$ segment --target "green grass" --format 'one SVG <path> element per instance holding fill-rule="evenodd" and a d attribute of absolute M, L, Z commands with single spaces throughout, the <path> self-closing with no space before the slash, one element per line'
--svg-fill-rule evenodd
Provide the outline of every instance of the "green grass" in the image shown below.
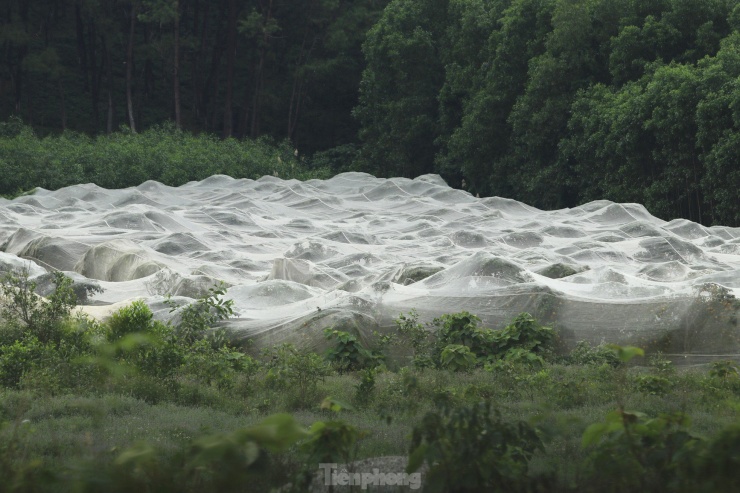
<path fill-rule="evenodd" d="M 740 410 L 727 404 L 729 400 L 740 398 L 739 387 L 715 385 L 703 369 L 683 369 L 671 377 L 677 387 L 665 396 L 648 395 L 634 390 L 635 377 L 648 370 L 636 367 L 629 370 L 625 389 L 615 383 L 616 370 L 593 366 L 570 366 L 553 364 L 543 370 L 549 376 L 533 383 L 520 381 L 515 385 L 505 377 L 482 370 L 454 374 L 441 370 L 386 372 L 378 376 L 373 396 L 368 405 L 340 411 L 340 419 L 367 432 L 366 437 L 358 442 L 356 459 L 389 455 L 406 455 L 409 451 L 411 432 L 424 414 L 435 410 L 435 400 L 445 399 L 457 406 L 465 406 L 487 397 L 508 421 L 523 420 L 537 425 L 545 446 L 545 452 L 536 454 L 531 463 L 531 474 L 554 473 L 562 484 L 569 484 L 587 474 L 583 465 L 588 453 L 581 445 L 582 434 L 589 424 L 601 421 L 606 414 L 615 409 L 622 395 L 625 409 L 639 410 L 653 416 L 663 413 L 683 412 L 691 416 L 693 432 L 710 436 L 740 419 Z M 277 392 L 267 386 L 256 384 L 249 396 L 220 391 L 212 406 L 206 400 L 190 405 L 179 404 L 180 396 L 172 395 L 170 401 L 155 404 L 121 393 L 49 396 L 25 390 L 5 390 L 0 396 L 0 415 L 4 421 L 18 425 L 18 438 L 25 457 L 41 459 L 52 471 L 73 469 L 85 461 L 109 462 L 128 447 L 142 441 L 153 445 L 165 455 L 184 449 L 193 439 L 205 434 L 231 431 L 256 424 L 269 415 L 286 411 L 291 392 Z M 353 374 L 331 376 L 319 384 L 313 397 L 302 408 L 293 410 L 294 417 L 303 425 L 331 418 L 330 411 L 318 409 L 325 396 L 351 404 L 358 377 Z M 585 382 L 585 393 L 569 403 L 561 388 Z M 301 455 L 295 449 L 283 456 L 297 470 Z M 206 386 L 199 390 L 207 395 L 212 389 Z"/>

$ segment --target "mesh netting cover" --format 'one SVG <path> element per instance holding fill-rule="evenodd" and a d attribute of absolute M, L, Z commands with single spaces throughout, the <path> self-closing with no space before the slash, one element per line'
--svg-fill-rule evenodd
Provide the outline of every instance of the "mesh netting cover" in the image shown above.
<path fill-rule="evenodd" d="M 579 340 L 633 344 L 686 356 L 692 361 L 715 357 L 734 357 L 740 353 L 740 302 L 740 228 L 706 227 L 684 220 L 664 221 L 652 216 L 642 205 L 596 201 L 571 209 L 542 211 L 516 201 L 497 197 L 478 199 L 466 192 L 450 188 L 438 175 L 426 175 L 413 179 L 380 179 L 364 173 L 345 173 L 328 180 L 286 181 L 273 177 L 250 180 L 216 176 L 175 188 L 149 181 L 135 188 L 108 191 L 89 183 L 0 202 L 0 271 L 15 270 L 30 262 L 32 277 L 54 269 L 74 273 L 76 282 L 94 282 L 105 290 L 93 298 L 98 306 L 86 308 L 99 317 L 133 298 L 146 298 L 159 317 L 167 318 L 169 311 L 161 302 L 166 293 L 195 299 L 220 279 L 226 282 L 238 316 L 225 323 L 240 337 L 252 337 L 260 345 L 293 342 L 318 347 L 325 343 L 322 330 L 330 325 L 369 338 L 373 330 L 389 329 L 398 315 L 416 309 L 423 322 L 442 314 L 466 310 L 479 316 L 487 327 L 500 328 L 521 312 L 528 311 L 542 322 L 559 329 L 567 345 Z"/>

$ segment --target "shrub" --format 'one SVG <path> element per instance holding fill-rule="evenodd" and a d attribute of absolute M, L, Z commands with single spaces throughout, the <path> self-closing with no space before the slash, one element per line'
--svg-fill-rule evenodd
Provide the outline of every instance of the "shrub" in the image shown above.
<path fill-rule="evenodd" d="M 477 491 L 507 492 L 521 490 L 527 482 L 528 463 L 536 450 L 543 450 L 543 445 L 534 428 L 525 422 L 505 423 L 497 411 L 492 413 L 489 401 L 474 405 L 452 409 L 444 405 L 439 412 L 426 413 L 420 425 L 414 428 L 407 472 L 417 471 L 425 461 L 429 467 L 424 490 L 452 492 Z"/>
<path fill-rule="evenodd" d="M 450 345 L 467 347 L 477 362 L 478 357 L 487 355 L 492 351 L 491 340 L 492 331 L 477 327 L 480 321 L 478 317 L 464 311 L 453 314 L 446 314 L 433 320 L 431 325 L 437 328 L 435 336 L 435 343 L 431 353 L 432 360 L 437 367 L 441 367 L 441 359 L 443 351 Z"/>
<path fill-rule="evenodd" d="M 237 374 L 243 373 L 251 376 L 255 374 L 259 367 L 256 361 L 243 353 L 224 347 L 215 350 L 208 340 L 201 339 L 190 346 L 185 354 L 184 361 L 184 372 L 199 382 L 208 385 L 213 385 L 222 390 L 232 388 L 236 380 Z"/>
<path fill-rule="evenodd" d="M 31 336 L 22 341 L 17 341 L 13 344 L 0 347 L 0 383 L 3 387 L 12 388 L 18 388 L 22 378 L 26 373 L 39 366 L 40 362 L 44 355 L 47 349 L 36 337 Z"/>
<path fill-rule="evenodd" d="M 69 316 L 72 309 L 76 304 L 77 296 L 72 288 L 72 280 L 60 272 L 55 272 L 53 282 L 56 289 L 44 300 L 35 294 L 36 282 L 29 280 L 29 270 L 25 270 L 18 272 L 6 274 L 1 281 L 0 290 L 1 299 L 0 316 L 6 323 L 19 325 L 23 333 L 34 336 L 42 343 L 52 342 L 59 343 L 62 333 L 62 324 Z"/>
<path fill-rule="evenodd" d="M 112 342 L 132 333 L 149 333 L 152 328 L 152 324 L 153 314 L 147 305 L 142 300 L 137 300 L 111 314 L 107 322 L 108 328 L 108 340 Z"/>
<path fill-rule="evenodd" d="M 590 425 L 583 434 L 582 445 L 590 450 L 588 458 L 592 473 L 591 481 L 602 484 L 604 488 L 610 491 L 672 491 L 677 489 L 681 483 L 679 475 L 681 470 L 689 467 L 692 450 L 702 441 L 688 432 L 689 418 L 682 414 L 662 414 L 656 418 L 649 418 L 641 413 L 625 411 L 621 409 L 608 414 L 604 422 Z"/>
<path fill-rule="evenodd" d="M 262 352 L 265 370 L 267 369 L 266 384 L 275 388 L 286 388 L 296 390 L 294 404 L 300 407 L 306 406 L 309 402 L 310 398 L 314 397 L 318 382 L 323 380 L 332 373 L 331 367 L 319 356 L 315 353 L 299 349 L 292 345 L 286 343 L 273 348 L 267 348 Z"/>
<path fill-rule="evenodd" d="M 641 375 L 636 378 L 636 389 L 640 392 L 652 395 L 663 396 L 669 393 L 673 387 L 673 383 L 668 379 L 664 377 L 655 375 Z"/>
<path fill-rule="evenodd" d="M 665 357 L 662 353 L 658 352 L 650 356 L 649 361 L 650 366 L 653 371 L 658 375 L 667 377 L 675 374 L 676 370 L 672 361 Z"/>
<path fill-rule="evenodd" d="M 454 371 L 469 371 L 475 366 L 476 362 L 475 356 L 468 347 L 460 344 L 449 344 L 442 350 L 440 358 L 440 367 Z"/>
<path fill-rule="evenodd" d="M 226 285 L 222 282 L 209 289 L 207 294 L 189 305 L 182 307 L 169 299 L 166 301 L 171 307 L 170 313 L 180 310 L 180 319 L 176 326 L 176 333 L 185 343 L 191 343 L 206 336 L 207 331 L 218 322 L 229 318 L 233 313 L 233 300 L 226 300 L 222 297 L 226 294 Z"/>
<path fill-rule="evenodd" d="M 369 404 L 376 390 L 376 376 L 379 371 L 377 367 L 372 368 L 367 368 L 360 371 L 359 374 L 360 381 L 354 386 L 355 390 L 354 398 L 355 402 L 361 405 L 365 405 Z"/>
<path fill-rule="evenodd" d="M 542 354 L 550 350 L 554 340 L 554 332 L 551 328 L 542 326 L 528 313 L 522 313 L 501 331 L 494 331 L 494 335 L 493 339 L 496 346 L 495 352 L 500 355 L 505 353 L 513 349 L 522 349 L 530 352 Z"/>
<path fill-rule="evenodd" d="M 139 335 L 146 337 L 146 343 L 137 345 L 129 350 L 123 352 L 118 355 L 118 359 L 129 363 L 146 375 L 162 379 L 173 378 L 178 370 L 184 362 L 186 348 L 180 345 L 171 327 L 153 319 L 153 314 L 147 305 L 143 301 L 139 300 L 114 312 L 107 322 L 107 339 L 112 343 L 123 340 L 126 336 Z"/>
<path fill-rule="evenodd" d="M 616 368 L 622 364 L 614 350 L 604 345 L 592 346 L 586 341 L 579 341 L 564 360 L 566 364 L 581 365 L 608 365 Z"/>
<path fill-rule="evenodd" d="M 326 354 L 326 359 L 340 372 L 354 371 L 366 367 L 370 367 L 377 366 L 379 357 L 361 345 L 356 336 L 347 332 L 326 328 L 324 332 L 326 338 L 331 341 L 335 341 L 334 346 L 327 349 Z"/>
<path fill-rule="evenodd" d="M 404 344 L 411 347 L 413 351 L 412 358 L 412 365 L 418 369 L 433 367 L 434 363 L 432 356 L 433 338 L 430 332 L 423 325 L 418 322 L 418 313 L 413 310 L 407 315 L 402 314 L 395 320 L 396 330 L 398 335 Z"/>
<path fill-rule="evenodd" d="M 712 377 L 722 379 L 731 379 L 740 378 L 740 371 L 737 364 L 734 361 L 725 360 L 721 361 L 716 361 L 712 363 L 708 374 Z"/>

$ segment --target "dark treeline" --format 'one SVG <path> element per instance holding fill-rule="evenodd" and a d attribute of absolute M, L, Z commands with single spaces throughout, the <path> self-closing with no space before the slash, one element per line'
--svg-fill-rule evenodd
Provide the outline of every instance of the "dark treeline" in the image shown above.
<path fill-rule="evenodd" d="M 361 48 L 365 33 L 375 23 L 387 0 L 1 0 L 0 5 L 0 111 L 4 118 L 13 114 L 42 133 L 63 129 L 94 133 L 110 133 L 124 124 L 138 131 L 168 120 L 189 131 L 203 131 L 226 137 L 255 137 L 264 135 L 294 141 L 299 148 L 310 152 L 352 142 L 356 138 L 357 124 L 351 115 L 363 66 Z"/>
<path fill-rule="evenodd" d="M 566 207 L 597 199 L 643 203 L 654 214 L 665 219 L 683 217 L 706 224 L 740 225 L 740 1 L 734 0 L 309 0 L 297 2 L 277 0 L 4 0 L 0 9 L 0 112 L 20 117 L 40 135 L 65 129 L 94 134 L 109 133 L 123 125 L 138 132 L 169 120 L 184 130 L 227 137 L 287 139 L 318 167 L 362 170 L 382 176 L 410 176 L 437 171 L 455 187 L 464 181 L 472 194 L 508 196 L 542 208 Z"/>
<path fill-rule="evenodd" d="M 740 37 L 740 8 L 735 0 L 393 0 L 368 35 L 364 48 L 367 66 L 361 84 L 361 99 L 355 113 L 361 123 L 362 154 L 366 162 L 375 163 L 382 174 L 411 176 L 436 170 L 456 185 L 465 179 L 472 194 L 509 196 L 546 209 L 569 206 L 596 199 L 644 203 L 652 213 L 666 219 L 683 217 L 707 224 L 740 224 Z"/>

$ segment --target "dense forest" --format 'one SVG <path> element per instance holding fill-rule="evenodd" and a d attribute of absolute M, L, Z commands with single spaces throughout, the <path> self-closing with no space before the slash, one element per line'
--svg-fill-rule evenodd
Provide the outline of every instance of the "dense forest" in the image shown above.
<path fill-rule="evenodd" d="M 474 194 L 512 197 L 542 208 L 570 207 L 594 199 L 641 203 L 662 219 L 683 217 L 705 224 L 740 225 L 740 78 L 740 2 L 734 0 L 315 0 L 296 2 L 276 0 L 4 0 L 0 15 L 0 115 L 19 117 L 40 136 L 68 130 L 104 136 L 124 126 L 135 133 L 170 120 L 176 128 L 228 138 L 266 138 L 288 142 L 312 163 L 337 171 L 355 169 L 383 176 L 415 176 L 433 171 Z"/>
<path fill-rule="evenodd" d="M 189 131 L 214 133 L 222 137 L 253 137 L 267 135 L 294 140 L 303 150 L 325 149 L 354 141 L 358 127 L 350 113 L 357 100 L 357 91 L 363 67 L 362 44 L 365 32 L 375 23 L 386 2 L 375 0 L 308 0 L 300 2 L 281 0 L 2 0 L 0 10 L 0 112 L 18 116 L 41 132 L 66 129 L 95 134 L 117 130 L 122 123 L 135 131 L 169 120 Z"/>

